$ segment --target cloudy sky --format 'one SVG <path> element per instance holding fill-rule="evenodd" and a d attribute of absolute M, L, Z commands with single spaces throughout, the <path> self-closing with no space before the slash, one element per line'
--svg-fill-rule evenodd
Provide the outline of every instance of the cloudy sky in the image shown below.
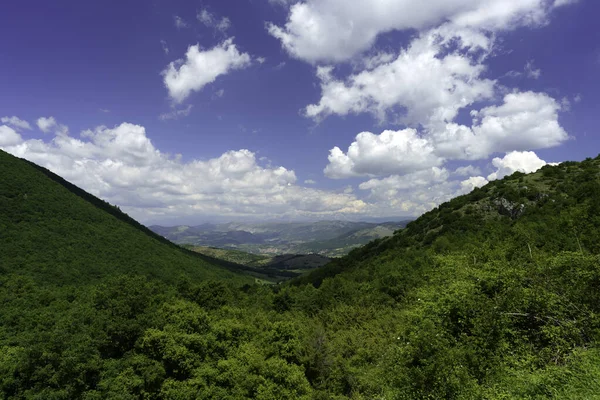
<path fill-rule="evenodd" d="M 211 220 L 272 219 L 296 220 L 392 218 L 417 215 L 453 197 L 518 170 L 529 173 L 548 163 L 596 157 L 600 149 L 596 126 L 600 108 L 600 4 L 594 0 L 129 0 L 121 2 L 65 0 L 10 0 L 3 4 L 0 28 L 0 149 L 40 164 L 127 212 L 144 223 L 193 224 Z"/>

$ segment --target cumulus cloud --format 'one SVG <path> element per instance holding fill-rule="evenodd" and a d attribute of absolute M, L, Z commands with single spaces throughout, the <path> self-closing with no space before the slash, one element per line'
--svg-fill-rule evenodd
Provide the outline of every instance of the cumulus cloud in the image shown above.
<path fill-rule="evenodd" d="M 231 26 L 231 22 L 229 18 L 225 17 L 219 18 L 214 14 L 210 12 L 206 9 L 203 9 L 197 14 L 197 18 L 201 23 L 210 28 L 212 28 L 218 31 L 223 32 L 227 31 Z"/>
<path fill-rule="evenodd" d="M 502 105 L 488 107 L 472 112 L 473 126 L 459 125 L 455 123 L 446 124 L 441 130 L 426 131 L 420 136 L 415 129 L 406 129 L 398 131 L 385 131 L 378 135 L 368 132 L 361 132 L 345 153 L 338 147 L 331 149 L 328 158 L 329 162 L 324 171 L 325 175 L 331 178 L 344 178 L 360 176 L 382 176 L 392 174 L 402 175 L 441 165 L 449 160 L 473 160 L 484 159 L 494 153 L 540 149 L 556 146 L 568 139 L 568 135 L 558 122 L 558 112 L 561 107 L 555 100 L 543 93 L 526 92 L 507 94 Z M 457 174 L 466 174 L 466 169 L 457 170 Z"/>
<path fill-rule="evenodd" d="M 450 173 L 443 166 L 450 160 L 484 160 L 497 153 L 521 152 L 558 146 L 570 138 L 559 122 L 559 112 L 566 109 L 562 103 L 544 93 L 514 91 L 510 93 L 488 74 L 486 63 L 496 52 L 496 40 L 500 33 L 520 27 L 537 27 L 547 24 L 552 10 L 571 2 L 567 0 L 435 0 L 418 3 L 407 0 L 299 0 L 290 9 L 285 25 L 266 24 L 269 33 L 278 39 L 290 56 L 314 64 L 321 91 L 319 99 L 303 109 L 304 115 L 318 122 L 331 115 L 342 116 L 365 113 L 373 115 L 381 124 L 391 122 L 409 127 L 400 131 L 385 131 L 378 135 L 366 131 L 358 135 L 345 152 L 342 146 L 331 148 L 324 174 L 331 178 L 370 177 L 358 187 L 369 192 L 371 212 L 388 212 L 396 207 L 402 210 L 424 211 L 456 195 L 465 193 L 488 182 L 474 166 L 461 167 Z M 417 31 L 409 43 L 397 52 L 372 48 L 378 36 L 394 30 Z M 541 70 L 530 60 L 519 75 L 538 80 Z M 457 121 L 457 117 L 470 111 L 472 122 Z M 350 67 L 337 68 L 334 63 L 350 62 Z"/>
<path fill-rule="evenodd" d="M 22 139 L 19 133 L 18 133 L 12 128 L 6 125 L 0 125 L 0 146 L 12 146 L 21 143 Z"/>
<path fill-rule="evenodd" d="M 493 181 L 491 180 L 501 179 L 514 173 L 515 172 L 530 173 L 538 170 L 547 164 L 546 162 L 538 157 L 536 153 L 530 151 L 520 152 L 515 151 L 507 154 L 502 158 L 493 158 L 492 165 L 498 169 L 496 171 L 488 176 L 488 180 Z"/>
<path fill-rule="evenodd" d="M 532 172 L 546 164 L 533 153 L 527 150 L 557 146 L 569 138 L 558 122 L 558 112 L 561 108 L 557 101 L 542 93 L 524 92 L 506 94 L 502 105 L 485 107 L 472 112 L 473 122 L 472 127 L 453 123 L 443 125 L 441 130 L 437 130 L 436 126 L 426 127 L 421 134 L 411 128 L 398 131 L 385 131 L 378 135 L 368 132 L 359 133 L 345 153 L 337 146 L 330 150 L 329 162 L 324 171 L 326 176 L 336 179 L 365 176 L 373 178 L 359 185 L 360 189 L 370 191 L 370 199 L 374 200 L 373 206 L 381 212 L 393 210 L 384 207 L 383 203 L 388 202 L 391 208 L 395 204 L 401 211 L 412 210 L 416 213 L 425 211 L 457 195 L 463 194 L 484 185 L 490 180 L 498 179 L 515 171 Z M 451 160 L 476 160 L 485 159 L 497 152 L 509 153 L 503 158 L 495 158 L 492 163 L 498 169 L 485 180 L 479 169 L 471 165 L 460 167 L 451 173 L 442 165 Z M 461 181 L 457 176 L 469 177 Z"/>
<path fill-rule="evenodd" d="M 50 116 L 51 117 L 42 117 L 37 120 L 36 123 L 38 127 L 42 132 L 47 133 L 53 132 L 58 135 L 68 135 L 68 127 L 57 122 L 54 117 Z"/>
<path fill-rule="evenodd" d="M 442 164 L 442 159 L 435 155 L 433 146 L 425 139 L 419 137 L 416 130 L 410 129 L 397 131 L 385 131 L 378 135 L 368 132 L 363 132 L 357 135 L 355 140 L 349 147 L 345 154 L 338 146 L 329 151 L 329 163 L 324 171 L 326 176 L 337 179 L 358 176 L 379 176 L 389 174 L 405 174 L 412 171 Z"/>
<path fill-rule="evenodd" d="M 305 116 L 319 120 L 332 114 L 343 115 L 369 112 L 382 121 L 388 116 L 388 110 L 401 108 L 404 112 L 401 122 L 411 125 L 432 121 L 450 121 L 455 118 L 459 110 L 477 101 L 491 98 L 494 93 L 494 81 L 481 77 L 485 69 L 483 64 L 472 60 L 473 54 L 478 53 L 480 62 L 491 49 L 490 39 L 485 35 L 469 30 L 455 30 L 446 25 L 432 30 L 414 40 L 407 49 L 402 50 L 399 55 L 390 61 L 388 56 L 377 54 L 364 62 L 371 68 L 343 79 L 335 79 L 332 67 L 318 67 L 317 76 L 321 82 L 321 97 L 318 103 L 309 105 L 305 109 Z"/>
<path fill-rule="evenodd" d="M 9 117 L 8 116 L 0 118 L 0 122 L 12 126 L 13 128 L 20 129 L 24 129 L 31 130 L 31 127 L 28 121 L 22 120 L 19 118 L 15 116 Z"/>
<path fill-rule="evenodd" d="M 434 183 L 439 183 L 447 181 L 450 175 L 449 171 L 444 168 L 433 167 L 427 169 L 402 176 L 398 175 L 393 175 L 383 179 L 374 179 L 364 182 L 359 185 L 359 188 L 363 190 L 370 190 L 374 193 L 386 192 L 386 196 L 395 196 L 399 190 L 403 190 L 410 189 L 421 186 L 428 186 Z"/>
<path fill-rule="evenodd" d="M 458 181 L 449 180 L 450 172 L 444 168 L 433 167 L 428 169 L 415 172 L 403 176 L 394 175 L 381 179 L 372 179 L 359 185 L 359 189 L 369 192 L 368 198 L 369 211 L 370 215 L 381 216 L 398 215 L 402 214 L 417 215 L 427 211 L 446 201 L 460 194 Z"/>
<path fill-rule="evenodd" d="M 447 21 L 458 27 L 465 27 L 486 30 L 499 30 L 526 25 L 539 25 L 544 24 L 551 9 L 569 2 L 569 0 L 557 0 L 553 2 L 549 0 L 431 0 L 424 2 L 416 2 L 412 0 L 307 0 L 297 2 L 290 9 L 287 21 L 283 27 L 271 23 L 267 25 L 268 32 L 280 41 L 283 48 L 293 57 L 313 63 L 320 62 L 337 62 L 346 61 L 370 48 L 380 34 L 394 30 L 425 29 Z"/>
<path fill-rule="evenodd" d="M 524 92 L 506 94 L 503 105 L 486 107 L 479 111 L 471 112 L 474 119 L 472 127 L 450 123 L 440 130 L 434 130 L 431 135 L 431 139 L 435 144 L 436 154 L 447 159 L 483 159 L 496 152 L 520 151 L 547 148 L 557 146 L 568 139 L 568 135 L 558 122 L 558 112 L 562 107 L 556 100 L 544 93 Z"/>
<path fill-rule="evenodd" d="M 37 120 L 37 125 L 40 130 L 45 133 L 51 132 L 49 130 L 57 125 L 56 120 L 52 117 L 42 117 Z"/>
<path fill-rule="evenodd" d="M 187 51 L 185 58 L 172 63 L 163 71 L 164 83 L 168 91 L 170 96 L 175 102 L 180 103 L 186 99 L 192 92 L 199 91 L 206 85 L 215 81 L 217 77 L 228 73 L 233 70 L 245 68 L 251 64 L 251 58 L 249 54 L 245 53 L 241 53 L 233 42 L 233 38 L 230 38 L 211 49 L 207 50 L 201 50 L 199 45 L 190 46 Z"/>
<path fill-rule="evenodd" d="M 461 182 L 461 192 L 465 194 L 469 193 L 475 189 L 486 185 L 489 181 L 483 177 L 481 176 L 473 176 Z"/>
<path fill-rule="evenodd" d="M 250 216 L 259 217 L 281 215 L 293 217 L 347 214 L 356 214 L 365 210 L 366 204 L 350 193 L 338 193 L 299 186 L 294 171 L 282 167 L 262 166 L 252 151 L 244 149 L 226 152 L 217 157 L 206 160 L 182 161 L 180 156 L 170 156 L 156 149 L 146 134 L 145 127 L 124 123 L 113 128 L 102 126 L 82 132 L 79 138 L 57 135 L 50 142 L 37 139 L 24 140 L 12 128 L 5 126 L 0 127 L 0 147 L 16 156 L 26 158 L 47 168 L 96 195 L 112 203 L 117 204 L 142 221 L 157 220 L 181 221 L 184 217 L 215 216 Z"/>

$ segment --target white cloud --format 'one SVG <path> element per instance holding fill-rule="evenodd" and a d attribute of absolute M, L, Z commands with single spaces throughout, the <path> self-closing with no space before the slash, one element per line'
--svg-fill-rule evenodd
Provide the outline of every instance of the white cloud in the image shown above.
<path fill-rule="evenodd" d="M 358 134 L 346 153 L 336 146 L 331 150 L 328 158 L 329 162 L 324 171 L 326 176 L 337 179 L 355 176 L 379 176 L 389 174 L 405 174 L 412 171 L 440 165 L 443 160 L 434 154 L 434 148 L 426 139 L 420 138 L 414 128 L 397 131 L 384 131 L 379 136 L 367 131 Z"/>
<path fill-rule="evenodd" d="M 62 124 L 58 124 L 54 117 L 50 116 L 51 117 L 42 117 L 38 119 L 36 123 L 38 127 L 42 132 L 46 133 L 53 132 L 58 135 L 68 135 L 68 127 Z"/>
<path fill-rule="evenodd" d="M 374 193 L 383 191 L 387 192 L 386 195 L 396 195 L 399 190 L 406 190 L 421 186 L 428 186 L 434 183 L 439 183 L 447 181 L 450 175 L 449 171 L 444 168 L 433 167 L 415 172 L 403 176 L 397 175 L 392 175 L 383 179 L 372 179 L 362 183 L 358 186 L 362 190 L 372 190 Z M 393 193 L 388 193 L 391 189 Z"/>
<path fill-rule="evenodd" d="M 489 183 L 488 180 L 481 176 L 473 176 L 461 182 L 461 192 L 465 194 L 470 192 L 477 188 L 484 186 Z"/>
<path fill-rule="evenodd" d="M 4 117 L 0 118 L 0 122 L 10 125 L 15 128 L 20 129 L 24 129 L 31 130 L 31 127 L 28 121 L 22 120 L 15 116 L 11 116 L 13 117 Z"/>
<path fill-rule="evenodd" d="M 369 190 L 369 212 L 384 215 L 395 215 L 399 212 L 409 212 L 415 214 L 426 211 L 458 195 L 463 194 L 514 171 L 531 172 L 545 164 L 535 154 L 523 150 L 551 147 L 559 144 L 569 138 L 558 122 L 558 111 L 561 105 L 545 94 L 526 92 L 507 94 L 502 105 L 486 107 L 471 113 L 474 119 L 471 127 L 455 124 L 446 124 L 441 131 L 430 131 L 426 128 L 420 136 L 414 128 L 397 131 L 385 131 L 379 135 L 367 132 L 359 134 L 346 153 L 336 146 L 330 151 L 329 162 L 324 172 L 329 178 L 344 178 L 360 176 L 369 176 L 374 178 L 359 185 L 360 190 Z M 498 170 L 486 180 L 479 169 L 471 165 L 460 167 L 451 173 L 443 165 L 449 160 L 484 159 L 497 152 L 510 152 L 504 159 L 494 159 L 493 164 Z M 449 179 L 453 176 L 469 176 L 463 180 Z"/>
<path fill-rule="evenodd" d="M 183 29 L 188 27 L 188 24 L 180 17 L 176 15 L 174 17 L 174 23 L 177 29 Z"/>
<path fill-rule="evenodd" d="M 453 173 L 454 175 L 461 176 L 472 176 L 479 175 L 481 174 L 481 170 L 477 167 L 471 166 L 473 165 L 467 165 L 469 166 L 458 167 Z"/>
<path fill-rule="evenodd" d="M 0 146 L 13 146 L 18 144 L 22 142 L 22 138 L 19 133 L 18 133 L 12 128 L 6 125 L 0 125 Z"/>
<path fill-rule="evenodd" d="M 257 57 L 256 60 L 259 64 L 263 64 L 266 60 L 266 58 L 264 57 Z"/>
<path fill-rule="evenodd" d="M 477 101 L 492 98 L 494 91 L 494 81 L 482 78 L 485 67 L 471 59 L 476 53 L 480 59 L 491 50 L 491 42 L 487 36 L 468 30 L 455 30 L 446 25 L 420 36 L 416 39 L 392 61 L 387 62 L 388 58 L 379 54 L 364 63 L 375 67 L 350 76 L 344 80 L 335 79 L 332 67 L 318 67 L 317 75 L 321 82 L 321 98 L 318 103 L 307 106 L 305 110 L 305 116 L 319 120 L 331 114 L 344 115 L 368 112 L 374 114 L 381 121 L 387 118 L 389 110 L 400 108 L 406 112 L 401 121 L 411 125 L 433 121 L 451 121 L 457 114 L 459 110 Z"/>
<path fill-rule="evenodd" d="M 50 129 L 56 126 L 56 122 L 54 118 L 55 117 L 42 117 L 37 120 L 37 125 L 40 130 L 45 133 L 49 133 Z"/>
<path fill-rule="evenodd" d="M 304 181 L 304 184 L 311 185 L 317 184 L 315 183 L 317 182 L 311 179 L 308 179 Z"/>
<path fill-rule="evenodd" d="M 81 137 L 56 136 L 49 142 L 36 139 L 24 140 L 11 128 L 4 126 L 0 128 L 0 145 L 4 150 L 37 163 L 62 176 L 73 183 L 110 202 L 119 205 L 135 217 L 145 221 L 153 220 L 180 221 L 185 217 L 217 216 L 247 216 L 260 217 L 282 215 L 293 217 L 315 217 L 362 213 L 367 205 L 350 193 L 338 193 L 297 186 L 295 172 L 280 166 L 274 167 L 261 165 L 253 152 L 246 150 L 228 151 L 217 157 L 206 160 L 182 161 L 180 156 L 172 157 L 156 149 L 146 134 L 144 127 L 127 123 L 112 128 L 100 127 L 82 132 Z"/>
<path fill-rule="evenodd" d="M 450 172 L 444 168 L 433 167 L 428 169 L 411 173 L 404 176 L 394 175 L 381 179 L 372 179 L 359 185 L 360 190 L 369 191 L 369 215 L 376 216 L 405 215 L 417 215 L 427 211 L 446 201 L 460 194 L 458 181 L 449 180 Z"/>
<path fill-rule="evenodd" d="M 504 98 L 504 105 L 487 107 L 477 112 L 473 112 L 474 122 L 472 127 L 452 123 L 446 125 L 445 129 L 433 132 L 431 138 L 436 149 L 436 154 L 447 159 L 483 159 L 496 152 L 520 151 L 547 148 L 557 146 L 568 139 L 568 135 L 558 122 L 558 112 L 561 108 L 557 101 L 544 93 L 524 92 L 507 94 Z"/>
<path fill-rule="evenodd" d="M 426 130 L 420 136 L 415 129 L 406 129 L 398 131 L 387 130 L 378 135 L 368 132 L 361 132 L 345 153 L 338 147 L 331 149 L 328 158 L 329 162 L 324 171 L 326 176 L 337 179 L 360 176 L 383 176 L 391 174 L 403 175 L 441 165 L 449 160 L 471 160 L 484 159 L 497 152 L 521 151 L 546 148 L 557 146 L 569 138 L 558 122 L 558 112 L 562 107 L 553 99 L 545 94 L 530 92 L 506 94 L 503 105 L 486 107 L 478 111 L 472 111 L 473 125 L 470 127 L 453 123 L 442 125 L 438 131 L 436 127 Z M 456 174 L 479 174 L 472 166 L 456 170 Z"/>
<path fill-rule="evenodd" d="M 431 0 L 423 2 L 416 2 L 412 0 L 307 0 L 298 2 L 291 7 L 286 24 L 282 26 L 267 24 L 268 33 L 281 41 L 282 47 L 292 56 L 312 63 L 319 62 L 336 62 L 345 61 L 370 48 L 380 34 L 391 31 L 413 29 L 422 30 L 449 20 L 454 26 L 488 30 L 499 30 L 526 25 L 540 25 L 546 22 L 549 10 L 567 0 L 558 0 L 553 4 L 548 0 Z"/>
<path fill-rule="evenodd" d="M 387 64 L 393 61 L 397 56 L 391 53 L 379 52 L 369 57 L 365 57 L 357 61 L 355 65 L 356 69 L 363 69 L 370 70 L 375 68 L 383 64 Z"/>
<path fill-rule="evenodd" d="M 513 151 L 507 154 L 502 158 L 494 158 L 492 163 L 497 169 L 496 171 L 488 176 L 488 180 L 493 181 L 491 180 L 501 179 L 506 176 L 508 176 L 515 172 L 530 173 L 538 170 L 547 164 L 545 161 L 540 159 L 535 153 L 530 151 L 522 152 Z"/>
<path fill-rule="evenodd" d="M 525 73 L 527 77 L 534 79 L 539 79 L 541 75 L 541 69 L 536 69 L 533 63 L 533 60 L 531 60 L 526 63 L 525 69 Z"/>
<path fill-rule="evenodd" d="M 170 63 L 168 67 L 163 71 L 164 83 L 168 91 L 170 96 L 175 102 L 180 103 L 186 99 L 192 92 L 201 90 L 206 85 L 215 81 L 218 76 L 226 74 L 232 70 L 245 68 L 251 64 L 251 57 L 246 53 L 240 53 L 233 42 L 233 38 L 230 38 L 213 48 L 205 51 L 201 50 L 199 45 L 190 46 L 187 51 L 185 59 Z"/>
<path fill-rule="evenodd" d="M 224 96 L 225 92 L 225 90 L 223 89 L 221 89 L 216 92 L 215 93 L 216 96 L 220 98 Z"/>
<path fill-rule="evenodd" d="M 559 145 L 570 138 L 559 122 L 559 111 L 565 111 L 566 105 L 544 93 L 514 91 L 510 93 L 488 74 L 486 63 L 495 54 L 496 37 L 503 32 L 521 27 L 537 27 L 547 24 L 552 9 L 572 2 L 563 0 L 436 0 L 424 2 L 408 0 L 299 0 L 290 9 L 285 25 L 266 24 L 269 33 L 281 41 L 281 45 L 292 57 L 315 64 L 321 90 L 320 99 L 303 110 L 304 115 L 318 122 L 331 115 L 343 116 L 370 112 L 382 124 L 387 121 L 409 127 L 401 132 L 385 131 L 379 135 L 368 132 L 360 133 L 345 152 L 338 146 L 331 148 L 324 174 L 330 178 L 371 177 L 358 187 L 369 192 L 369 213 L 391 213 L 395 210 L 419 212 L 424 211 L 452 197 L 487 183 L 480 170 L 472 166 L 460 167 L 450 174 L 442 165 L 451 160 L 484 160 L 494 154 L 547 148 Z M 408 44 L 397 52 L 372 47 L 379 35 L 395 30 L 417 31 Z M 522 72 L 507 74 L 538 79 L 543 72 L 529 60 Z M 455 121 L 461 111 L 471 112 L 472 123 L 463 125 Z M 349 67 L 336 68 L 333 64 L 350 61 Z M 504 97 L 497 103 L 499 93 Z"/>
<path fill-rule="evenodd" d="M 168 120 L 175 119 L 175 120 L 180 118 L 181 117 L 185 117 L 189 115 L 193 106 L 191 104 L 186 107 L 182 109 L 176 109 L 176 108 L 171 111 L 167 113 L 164 113 L 159 115 L 159 119 L 163 121 Z"/>
<path fill-rule="evenodd" d="M 219 18 L 214 14 L 203 8 L 197 15 L 197 19 L 203 24 L 208 27 L 212 28 L 221 32 L 227 31 L 231 26 L 231 22 L 229 18 L 225 17 Z"/>

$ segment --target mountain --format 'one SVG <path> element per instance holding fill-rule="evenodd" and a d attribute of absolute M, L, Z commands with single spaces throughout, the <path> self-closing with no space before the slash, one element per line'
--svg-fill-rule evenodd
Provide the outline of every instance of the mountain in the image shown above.
<path fill-rule="evenodd" d="M 0 181 L 0 230 L 0 265 L 3 273 L 34 277 L 38 282 L 53 283 L 86 283 L 116 274 L 136 274 L 168 281 L 175 279 L 239 278 L 207 258 L 182 249 L 149 230 L 113 206 L 89 194 L 47 170 L 34 164 L 0 151 L 0 170 L 2 174 Z"/>
<path fill-rule="evenodd" d="M 0 154 L 2 172 L 1 185 L 2 270 L 0 278 L 0 398 L 13 399 L 139 399 L 374 399 L 596 399 L 600 388 L 600 158 L 545 167 L 531 175 L 516 173 L 443 204 L 387 237 L 377 239 L 309 273 L 276 285 L 255 284 L 208 263 L 191 265 L 198 257 L 138 229 L 125 215 L 104 204 L 94 205 L 30 164 Z M 93 268 L 97 259 L 103 273 L 91 275 L 85 268 Z M 108 238 L 104 224 L 115 230 L 118 240 Z M 114 249 L 128 253 L 121 256 L 103 254 Z"/>
<path fill-rule="evenodd" d="M 580 162 L 565 162 L 528 175 L 517 173 L 441 205 L 412 222 L 391 237 L 376 240 L 317 270 L 292 282 L 293 287 L 281 294 L 291 310 L 303 309 L 312 312 L 311 302 L 321 300 L 320 321 L 337 320 L 322 331 L 327 337 L 323 352 L 331 351 L 314 373 L 324 393 L 331 393 L 326 387 L 349 384 L 334 393 L 345 395 L 354 393 L 385 398 L 484 398 L 497 399 L 596 398 L 600 385 L 596 378 L 600 370 L 600 291 L 600 157 Z M 367 359 L 362 351 L 332 350 L 340 340 L 369 347 Z M 340 312 L 349 308 L 353 317 L 341 317 Z M 303 297 L 309 295 L 316 286 L 319 292 L 308 300 Z M 377 366 L 369 366 L 368 360 L 376 360 Z M 374 339 L 361 340 L 361 333 Z"/>
<path fill-rule="evenodd" d="M 247 252 L 258 254 L 280 255 L 285 254 L 307 254 L 316 253 L 326 256 L 335 257 L 347 254 L 351 249 L 367 243 L 374 239 L 392 235 L 394 231 L 403 228 L 408 221 L 377 223 L 338 221 L 319 221 L 311 223 L 243 223 L 205 224 L 198 226 L 178 226 L 172 227 L 150 226 L 151 230 L 176 243 L 208 247 L 217 247 L 227 249 L 237 249 Z"/>

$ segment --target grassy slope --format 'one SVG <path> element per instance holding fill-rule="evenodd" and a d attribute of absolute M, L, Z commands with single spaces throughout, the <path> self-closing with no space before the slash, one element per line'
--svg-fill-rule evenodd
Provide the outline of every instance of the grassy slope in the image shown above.
<path fill-rule="evenodd" d="M 139 274 L 168 281 L 185 277 L 192 279 L 217 278 L 238 278 L 238 276 L 192 253 L 188 253 L 152 232 L 116 208 L 89 194 L 39 166 L 0 152 L 0 170 L 2 174 L 0 181 L 0 236 L 0 266 L 3 272 L 28 275 L 46 283 L 83 283 L 113 274 Z"/>

